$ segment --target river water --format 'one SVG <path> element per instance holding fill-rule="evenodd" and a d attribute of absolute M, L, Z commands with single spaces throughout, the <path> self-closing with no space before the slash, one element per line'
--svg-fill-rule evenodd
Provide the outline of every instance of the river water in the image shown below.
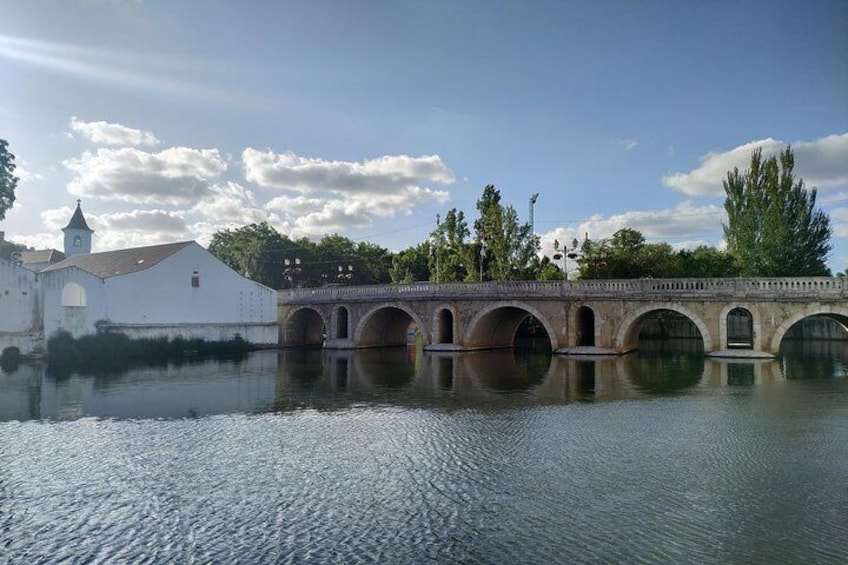
<path fill-rule="evenodd" d="M 848 352 L 844 342 L 798 343 L 776 361 L 736 362 L 710 360 L 678 344 L 664 345 L 619 358 L 577 359 L 517 351 L 440 355 L 405 349 L 346 352 L 301 351 L 257 352 L 240 361 L 139 368 L 119 375 L 50 377 L 40 365 L 0 373 L 0 563 L 847 563 L 848 553 Z"/>

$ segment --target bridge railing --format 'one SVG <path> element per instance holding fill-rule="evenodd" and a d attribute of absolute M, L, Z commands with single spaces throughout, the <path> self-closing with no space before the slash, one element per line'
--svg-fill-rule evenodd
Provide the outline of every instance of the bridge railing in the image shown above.
<path fill-rule="evenodd" d="M 812 298 L 836 299 L 845 297 L 847 286 L 843 277 L 794 277 L 786 278 L 633 279 L 617 280 L 545 281 L 511 281 L 472 283 L 438 283 L 426 282 L 391 285 L 334 286 L 328 287 L 279 290 L 280 303 L 299 304 L 340 302 L 367 302 L 400 300 L 513 299 L 529 298 L 571 300 L 593 298 L 635 300 L 647 298 L 662 299 L 684 298 L 689 299 L 734 298 Z"/>

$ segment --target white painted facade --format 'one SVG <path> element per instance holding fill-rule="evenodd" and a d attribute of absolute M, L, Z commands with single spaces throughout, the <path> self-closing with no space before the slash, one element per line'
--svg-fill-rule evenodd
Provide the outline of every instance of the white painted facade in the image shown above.
<path fill-rule="evenodd" d="M 142 266 L 131 272 L 104 276 L 91 273 L 78 266 L 62 266 L 70 260 L 58 264 L 40 274 L 44 301 L 44 334 L 48 338 L 62 329 L 77 337 L 102 331 L 120 332 L 135 338 L 157 336 L 199 338 L 215 341 L 232 339 L 236 334 L 255 345 L 272 346 L 277 344 L 276 291 L 239 275 L 195 242 L 186 242 L 184 246 L 149 267 Z"/>
<path fill-rule="evenodd" d="M 36 274 L 32 271 L 19 265 L 0 258 L 0 352 L 13 346 L 22 352 L 35 352 L 43 346 L 41 293 Z"/>

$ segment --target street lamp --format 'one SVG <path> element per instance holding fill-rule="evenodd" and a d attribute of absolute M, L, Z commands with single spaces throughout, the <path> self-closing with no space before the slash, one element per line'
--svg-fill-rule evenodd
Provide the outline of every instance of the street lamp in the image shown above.
<path fill-rule="evenodd" d="M 284 261 L 285 268 L 283 269 L 284 278 L 291 283 L 291 286 L 294 287 L 294 279 L 301 274 L 302 270 L 300 266 L 301 262 L 300 258 L 296 258 L 293 260 L 286 258 Z"/>
<path fill-rule="evenodd" d="M 570 249 L 565 245 L 560 252 L 559 243 L 556 239 L 554 242 L 554 248 L 555 252 L 552 257 L 556 261 L 562 259 L 563 263 L 563 280 L 568 281 L 567 260 L 569 259 L 576 260 L 579 256 L 578 248 L 579 246 L 579 242 L 576 237 L 572 241 L 572 245 Z"/>
<path fill-rule="evenodd" d="M 352 264 L 348 264 L 346 268 L 342 265 L 338 265 L 338 272 L 337 279 L 343 282 L 346 280 L 349 282 L 353 277 L 354 268 Z"/>
<path fill-rule="evenodd" d="M 483 282 L 483 265 L 486 252 L 487 243 L 486 240 L 486 233 L 481 231 L 480 236 L 480 254 L 479 277 L 479 282 Z"/>

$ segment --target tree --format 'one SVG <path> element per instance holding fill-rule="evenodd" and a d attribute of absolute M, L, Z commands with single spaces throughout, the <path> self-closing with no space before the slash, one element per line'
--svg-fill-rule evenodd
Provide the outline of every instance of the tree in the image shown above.
<path fill-rule="evenodd" d="M 739 271 L 735 259 L 731 254 L 706 246 L 700 246 L 693 250 L 684 249 L 676 251 L 667 243 L 646 243 L 643 235 L 639 231 L 628 228 L 623 228 L 614 234 L 612 238 L 598 241 L 586 239 L 581 248 L 581 256 L 579 260 L 581 278 L 588 279 L 673 278 L 689 277 L 694 278 L 725 277 L 738 276 Z"/>
<path fill-rule="evenodd" d="M 430 255 L 430 242 L 425 242 L 399 252 L 392 257 L 392 265 L 389 271 L 392 283 L 409 283 L 417 281 L 425 281 L 430 279 L 429 259 Z"/>
<path fill-rule="evenodd" d="M 723 183 L 726 194 L 725 207 L 728 218 L 727 224 L 722 224 L 728 251 L 737 258 L 741 276 L 799 276 L 830 275 L 826 260 L 832 248 L 830 241 L 832 231 L 829 217 L 825 212 L 815 209 L 816 189 L 805 190 L 804 181 L 793 176 L 794 157 L 790 146 L 779 154 L 763 161 L 761 148 L 753 152 L 749 169 L 742 173 L 736 168 L 729 172 Z"/>
<path fill-rule="evenodd" d="M 303 258 L 301 251 L 292 241 L 280 234 L 265 221 L 233 230 L 226 229 L 213 234 L 208 250 L 219 259 L 243 276 L 275 289 L 281 288 L 285 281 L 283 272 L 285 259 Z"/>
<path fill-rule="evenodd" d="M 477 271 L 473 245 L 468 242 L 470 232 L 463 212 L 453 208 L 446 215 L 444 221 L 438 221 L 436 228 L 430 235 L 430 248 L 431 252 L 428 265 L 432 280 L 439 282 L 453 282 L 467 280 L 473 280 Z"/>
<path fill-rule="evenodd" d="M 477 205 L 480 217 L 473 223 L 478 236 L 485 245 L 484 271 L 491 280 L 509 280 L 536 279 L 540 265 L 537 254 L 540 247 L 539 238 L 533 233 L 529 223 L 519 224 L 518 215 L 512 206 L 502 206 L 500 192 L 492 185 L 487 185 Z"/>
<path fill-rule="evenodd" d="M 5 214 L 7 210 L 11 209 L 15 200 L 15 190 L 19 181 L 18 177 L 14 175 L 15 167 L 15 155 L 8 151 L 8 144 L 6 140 L 0 138 L 0 220 L 5 219 Z"/>

